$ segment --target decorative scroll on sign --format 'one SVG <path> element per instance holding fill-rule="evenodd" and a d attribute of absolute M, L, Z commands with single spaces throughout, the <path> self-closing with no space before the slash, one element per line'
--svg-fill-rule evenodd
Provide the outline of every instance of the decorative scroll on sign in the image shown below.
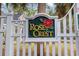
<path fill-rule="evenodd" d="M 44 16 L 39 16 L 33 19 L 28 21 L 28 25 L 29 25 L 28 29 L 29 33 L 28 31 L 28 37 L 31 38 L 50 38 L 55 37 L 55 20 L 53 19 L 48 18 Z"/>

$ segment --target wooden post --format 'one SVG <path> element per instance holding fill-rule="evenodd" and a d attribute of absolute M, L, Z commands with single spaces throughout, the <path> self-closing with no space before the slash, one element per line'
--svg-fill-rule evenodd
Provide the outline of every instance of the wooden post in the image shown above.
<path fill-rule="evenodd" d="M 7 16 L 7 23 L 6 36 L 6 42 L 5 55 L 8 56 L 12 56 L 13 54 L 13 38 L 11 36 L 11 31 L 12 27 L 11 24 L 11 20 L 14 18 L 12 16 L 14 15 L 10 14 Z"/>

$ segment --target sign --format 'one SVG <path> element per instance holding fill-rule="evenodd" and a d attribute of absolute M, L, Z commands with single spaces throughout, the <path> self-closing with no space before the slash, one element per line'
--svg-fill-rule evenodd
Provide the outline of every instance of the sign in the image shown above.
<path fill-rule="evenodd" d="M 55 37 L 55 20 L 53 19 L 48 18 L 44 16 L 41 16 L 41 15 L 37 17 L 31 20 L 30 19 L 28 23 L 29 27 L 28 30 L 29 30 L 28 34 L 29 38 L 47 38 L 51 37 L 49 38 Z"/>
<path fill-rule="evenodd" d="M 52 16 L 52 17 L 46 14 L 40 13 L 42 14 L 38 14 L 34 16 L 33 17 L 28 19 L 27 21 L 26 19 L 26 31 L 27 29 L 26 38 L 27 36 L 26 40 L 27 38 L 27 42 L 44 42 L 53 41 L 57 41 L 56 38 L 56 23 L 57 17 L 56 16 Z"/>

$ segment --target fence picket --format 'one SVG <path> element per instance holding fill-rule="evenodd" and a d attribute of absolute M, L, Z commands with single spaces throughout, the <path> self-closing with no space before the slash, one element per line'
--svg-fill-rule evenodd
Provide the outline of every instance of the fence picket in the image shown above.
<path fill-rule="evenodd" d="M 37 56 L 37 43 L 34 43 L 34 56 Z"/>
<path fill-rule="evenodd" d="M 55 54 L 55 42 L 52 42 L 52 56 L 55 56 L 56 52 Z"/>
<path fill-rule="evenodd" d="M 43 43 L 40 43 L 40 56 L 43 56 Z"/>
<path fill-rule="evenodd" d="M 2 53 L 3 45 L 2 47 L 3 41 L 3 35 L 2 34 L 4 33 L 2 33 L 4 22 L 4 18 L 1 18 L 0 21 L 1 19 L 0 26 L 1 28 L 0 29 L 1 33 L 0 31 L 0 56 L 2 56 L 2 55 L 3 51 Z"/>
<path fill-rule="evenodd" d="M 28 46 L 28 56 L 31 56 L 31 43 L 29 41 Z"/>
<path fill-rule="evenodd" d="M 21 55 L 25 56 L 26 54 L 26 46 L 25 37 L 23 37 L 23 54 Z"/>
<path fill-rule="evenodd" d="M 11 33 L 11 31 L 12 27 L 11 22 L 13 19 L 13 15 L 11 14 L 10 13 L 7 17 L 7 24 L 6 29 L 7 27 L 6 32 L 6 43 L 5 41 L 6 45 L 5 50 L 6 50 L 5 54 L 6 56 L 11 55 L 12 57 L 13 53 L 13 46 L 14 44 L 13 43 L 14 41 L 12 37 L 11 36 L 12 31 Z"/>
<path fill-rule="evenodd" d="M 72 33 L 72 10 L 69 14 L 69 31 L 71 35 Z M 70 37 L 70 50 L 71 48 L 70 53 L 72 57 L 74 54 L 73 42 L 73 37 Z"/>
<path fill-rule="evenodd" d="M 60 57 L 61 53 L 61 39 L 59 35 L 58 39 L 58 54 Z M 60 22 L 56 22 L 58 23 L 57 26 L 57 30 L 58 34 L 60 34 L 61 30 Z"/>
<path fill-rule="evenodd" d="M 49 49 L 50 51 L 49 46 L 49 42 L 46 42 L 46 56 L 49 56 Z"/>
<path fill-rule="evenodd" d="M 66 16 L 63 20 L 63 26 L 64 30 L 63 28 L 64 32 L 64 36 L 65 34 L 64 41 L 64 55 L 67 56 L 68 55 L 67 52 L 68 54 L 67 47 L 67 42 L 66 31 Z"/>
<path fill-rule="evenodd" d="M 2 56 L 2 40 L 3 42 L 2 37 L 2 33 L 0 31 L 0 56 Z"/>
<path fill-rule="evenodd" d="M 21 31 L 21 35 L 23 42 L 23 56 L 27 55 L 26 54 L 26 41 L 25 43 L 26 39 L 26 22 L 23 22 L 23 26 L 24 26 Z M 23 29 L 23 33 L 22 31 Z"/>
<path fill-rule="evenodd" d="M 17 45 L 17 56 L 20 56 L 20 37 L 17 37 L 17 43 L 16 41 Z"/>

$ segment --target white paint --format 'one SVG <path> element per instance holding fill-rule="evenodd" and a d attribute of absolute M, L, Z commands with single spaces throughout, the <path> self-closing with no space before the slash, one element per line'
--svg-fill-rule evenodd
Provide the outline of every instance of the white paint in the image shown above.
<path fill-rule="evenodd" d="M 47 41 L 46 43 L 46 56 L 49 56 L 49 51 L 50 51 L 49 47 L 49 43 Z"/>
<path fill-rule="evenodd" d="M 31 43 L 28 43 L 28 56 L 31 56 Z"/>
<path fill-rule="evenodd" d="M 58 54 L 60 57 L 61 53 L 61 37 L 57 37 L 58 41 L 59 39 L 58 44 Z M 57 30 L 58 34 L 60 34 L 61 28 L 60 22 L 56 22 L 58 23 L 57 25 L 57 29 L 58 31 Z"/>
<path fill-rule="evenodd" d="M 64 55 L 67 56 L 68 55 L 67 46 L 67 37 L 64 37 Z M 66 16 L 63 21 L 63 26 L 64 30 L 63 28 L 64 32 L 64 35 L 68 35 L 66 33 L 66 19 L 67 21 Z"/>
<path fill-rule="evenodd" d="M 76 55 L 79 56 L 79 39 L 77 29 L 78 31 L 78 21 L 77 23 L 78 19 L 77 21 L 76 9 L 77 8 L 75 4 L 74 9 L 74 21 L 75 19 L 74 23 L 75 31 L 77 35 L 76 40 Z"/>
<path fill-rule="evenodd" d="M 3 42 L 2 37 L 2 33 L 0 31 L 0 56 L 2 56 L 2 40 Z"/>
<path fill-rule="evenodd" d="M 69 31 L 71 35 L 72 33 L 72 10 L 69 14 Z M 70 50 L 71 48 L 70 53 L 72 57 L 74 54 L 73 42 L 73 37 L 70 37 Z"/>
<path fill-rule="evenodd" d="M 17 37 L 17 51 L 16 55 L 19 56 L 20 56 L 20 39 L 21 38 Z"/>
<path fill-rule="evenodd" d="M 23 37 L 23 54 L 21 55 L 25 56 L 26 54 L 26 46 L 25 37 Z"/>
<path fill-rule="evenodd" d="M 43 43 L 40 43 L 40 56 L 43 56 Z"/>
<path fill-rule="evenodd" d="M 52 56 L 55 56 L 56 55 L 55 48 L 55 42 L 52 42 Z"/>
<path fill-rule="evenodd" d="M 11 31 L 12 28 L 11 25 L 12 27 L 11 23 L 12 19 L 13 21 L 12 14 L 11 14 L 7 16 L 7 25 L 6 29 L 7 27 L 6 32 L 7 32 L 6 35 L 6 43 L 5 41 L 6 45 L 5 52 L 6 50 L 5 54 L 6 56 L 11 55 L 13 55 L 13 38 L 11 38 Z"/>
<path fill-rule="evenodd" d="M 34 43 L 34 56 L 37 56 L 37 43 Z"/>

